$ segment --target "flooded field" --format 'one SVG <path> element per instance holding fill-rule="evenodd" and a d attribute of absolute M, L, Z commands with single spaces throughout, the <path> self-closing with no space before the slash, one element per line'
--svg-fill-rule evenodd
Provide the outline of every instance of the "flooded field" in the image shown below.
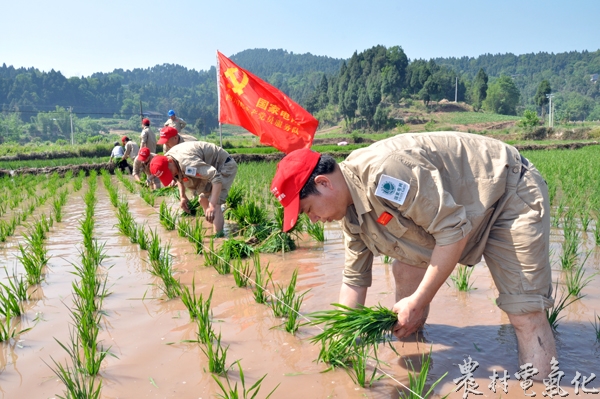
<path fill-rule="evenodd" d="M 480 364 L 473 372 L 473 380 L 483 397 L 523 398 L 525 394 L 514 374 L 519 370 L 515 336 L 506 316 L 495 305 L 496 290 L 484 262 L 476 265 L 471 279 L 474 290 L 459 293 L 449 280 L 436 296 L 422 337 L 393 342 L 399 356 L 384 346 L 378 352 L 384 377 L 368 388 L 358 387 L 344 370 L 325 371 L 328 365 L 316 362 L 320 347 L 308 341 L 320 331 L 315 327 L 301 326 L 295 335 L 286 332 L 267 306 L 256 303 L 251 288 L 237 288 L 232 275 L 220 275 L 211 267 L 204 267 L 204 256 L 196 254 L 190 242 L 159 224 L 159 202 L 152 208 L 137 195 L 127 194 L 120 188 L 134 220 L 158 231 L 164 244 L 170 241 L 176 278 L 188 287 L 195 281 L 197 295 L 202 294 L 206 298 L 214 286 L 212 301 L 213 327 L 227 350 L 227 366 L 240 359 L 248 388 L 266 374 L 257 398 L 263 398 L 274 389 L 273 398 L 396 398 L 408 383 L 409 361 L 418 372 L 422 353 L 433 352 L 429 384 L 446 374 L 435 390 L 435 396 L 462 397 L 466 389 L 452 380 L 463 378 L 459 366 L 470 359 Z M 100 372 L 103 398 L 213 398 L 222 392 L 209 371 L 207 358 L 197 340 L 198 325 L 190 320 L 187 310 L 179 298 L 167 300 L 159 288 L 158 280 L 149 273 L 148 254 L 118 232 L 116 212 L 103 185 L 98 184 L 94 236 L 105 245 L 106 257 L 100 269 L 107 278 L 107 295 L 103 302 L 99 342 L 111 352 L 104 360 Z M 52 371 L 53 361 L 65 362 L 68 356 L 59 343 L 69 342 L 72 324 L 74 265 L 78 261 L 82 238 L 79 226 L 84 214 L 84 190 L 70 195 L 60 223 L 55 222 L 45 243 L 50 257 L 43 283 L 36 287 L 21 319 L 21 328 L 32 328 L 0 345 L 0 398 L 53 398 L 64 394 L 64 386 Z M 299 270 L 297 292 L 309 290 L 300 309 L 302 315 L 330 308 L 331 303 L 337 302 L 344 257 L 341 231 L 337 223 L 326 224 L 324 244 L 302 235 L 296 251 L 283 254 L 261 254 L 261 260 L 273 272 L 273 280 L 287 285 L 295 269 Z M 575 395 L 572 381 L 578 372 L 587 379 L 592 373 L 600 375 L 600 349 L 592 323 L 600 307 L 600 295 L 596 276 L 582 291 L 584 297 L 562 311 L 556 334 L 559 366 L 564 375 L 559 385 L 571 396 Z M 390 265 L 376 258 L 373 282 L 367 298 L 367 306 L 380 304 L 390 308 L 394 302 L 394 286 Z M 0 246 L 0 266 L 23 273 L 16 257 L 24 227 L 20 228 Z M 582 236 L 583 249 L 592 251 L 585 265 L 586 276 L 599 271 L 600 255 L 590 232 Z M 558 257 L 563 239 L 563 230 L 554 229 L 552 239 L 554 280 L 562 280 Z M 500 381 L 494 394 L 488 387 L 495 369 L 501 379 L 505 369 L 510 376 L 507 393 L 503 392 Z M 541 396 L 546 387 L 540 381 L 527 390 Z M 235 365 L 229 372 L 230 382 L 240 382 Z M 600 379 L 588 383 L 587 388 L 600 387 Z M 579 396 L 594 397 L 591 393 L 583 393 L 580 386 Z M 44 213 L 46 205 L 35 212 Z"/>

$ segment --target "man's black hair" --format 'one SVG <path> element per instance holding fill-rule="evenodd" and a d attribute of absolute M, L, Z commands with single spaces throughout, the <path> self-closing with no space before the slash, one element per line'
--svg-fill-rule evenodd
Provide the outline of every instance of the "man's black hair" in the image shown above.
<path fill-rule="evenodd" d="M 304 186 L 301 190 L 299 194 L 299 198 L 303 199 L 310 195 L 320 195 L 317 189 L 315 182 L 315 178 L 319 175 L 325 175 L 333 173 L 335 169 L 336 163 L 335 159 L 328 155 L 321 155 L 319 161 L 313 170 L 310 176 Z"/>

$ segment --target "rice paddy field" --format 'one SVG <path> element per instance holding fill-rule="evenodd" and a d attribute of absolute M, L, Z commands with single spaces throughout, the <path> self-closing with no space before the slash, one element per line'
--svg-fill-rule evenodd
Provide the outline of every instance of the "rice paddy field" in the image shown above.
<path fill-rule="evenodd" d="M 226 238 L 211 238 L 199 207 L 195 216 L 181 215 L 173 190 L 149 191 L 122 174 L 24 175 L 0 180 L 0 398 L 333 398 L 464 397 L 466 388 L 483 393 L 480 397 L 520 398 L 535 391 L 539 398 L 547 387 L 538 381 L 524 391 L 515 375 L 519 370 L 515 335 L 505 315 L 495 305 L 496 290 L 484 261 L 470 269 L 458 268 L 435 298 L 423 334 L 403 341 L 389 340 L 389 334 L 361 335 L 356 324 L 343 324 L 330 342 L 319 338 L 329 329 L 317 321 L 337 302 L 344 260 L 342 234 L 338 223 L 312 225 L 304 219 L 291 235 L 281 232 L 281 212 L 268 190 L 276 163 L 241 164 L 227 204 Z M 559 386 L 574 397 L 577 374 L 579 396 L 595 397 L 583 390 L 582 379 L 600 374 L 600 295 L 599 291 L 600 247 L 600 145 L 580 149 L 524 152 L 547 179 L 552 202 L 551 254 L 557 302 L 547 315 L 555 330 L 560 371 L 564 373 Z M 394 285 L 389 258 L 375 260 L 373 283 L 366 302 L 384 326 L 394 301 Z M 502 378 L 505 370 L 510 377 L 506 393 L 498 379 L 495 393 L 489 387 L 494 370 Z M 586 389 L 600 387 L 599 380 L 588 380 Z"/>

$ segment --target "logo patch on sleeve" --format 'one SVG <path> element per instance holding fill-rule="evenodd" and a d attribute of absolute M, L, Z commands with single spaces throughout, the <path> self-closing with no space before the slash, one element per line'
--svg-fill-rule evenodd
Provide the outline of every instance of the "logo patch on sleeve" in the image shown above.
<path fill-rule="evenodd" d="M 195 177 L 197 169 L 193 167 L 189 167 L 189 166 L 185 168 L 185 174 L 189 176 Z"/>
<path fill-rule="evenodd" d="M 407 196 L 410 187 L 409 183 L 403 181 L 386 175 L 382 175 L 376 189 L 375 195 L 377 196 L 396 203 L 402 206 Z"/>

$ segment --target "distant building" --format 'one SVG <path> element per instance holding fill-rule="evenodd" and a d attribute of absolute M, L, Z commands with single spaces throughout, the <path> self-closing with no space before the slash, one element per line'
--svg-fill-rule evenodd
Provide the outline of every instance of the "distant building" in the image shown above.
<path fill-rule="evenodd" d="M 599 74 L 593 74 L 589 76 L 591 76 L 591 77 L 590 81 L 594 83 L 594 85 L 597 81 L 599 76 Z"/>
<path fill-rule="evenodd" d="M 168 119 L 168 115 L 153 111 L 146 111 L 142 113 L 144 117 L 149 119 L 151 123 L 151 127 L 153 127 L 159 131 L 163 126 L 164 122 Z"/>

